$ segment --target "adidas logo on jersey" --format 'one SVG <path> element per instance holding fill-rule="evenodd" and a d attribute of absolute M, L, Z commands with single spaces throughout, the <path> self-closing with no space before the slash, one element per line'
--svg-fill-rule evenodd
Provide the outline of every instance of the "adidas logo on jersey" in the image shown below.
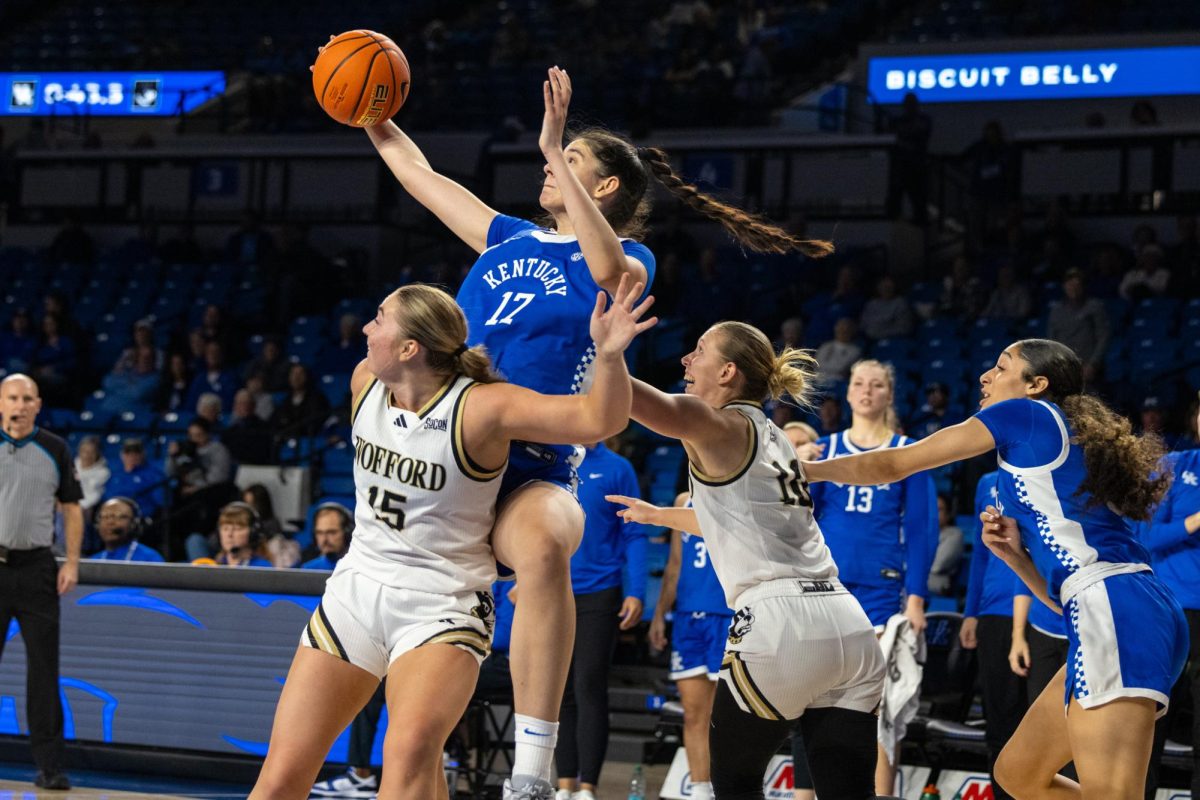
<path fill-rule="evenodd" d="M 393 425 L 400 428 L 407 428 L 407 424 L 403 415 L 401 415 L 394 418 Z"/>

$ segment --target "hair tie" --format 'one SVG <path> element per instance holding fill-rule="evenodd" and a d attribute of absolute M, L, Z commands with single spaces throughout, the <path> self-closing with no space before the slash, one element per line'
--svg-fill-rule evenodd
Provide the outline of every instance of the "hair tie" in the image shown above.
<path fill-rule="evenodd" d="M 454 350 L 452 354 L 452 358 L 458 358 L 465 353 L 468 349 L 467 343 L 464 343 Z"/>

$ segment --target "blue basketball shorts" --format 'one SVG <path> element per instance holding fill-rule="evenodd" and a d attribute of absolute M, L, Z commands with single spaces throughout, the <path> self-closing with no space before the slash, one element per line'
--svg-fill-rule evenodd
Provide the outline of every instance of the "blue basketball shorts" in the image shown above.
<path fill-rule="evenodd" d="M 1068 643 L 1066 670 L 1065 704 L 1074 698 L 1085 708 L 1097 707 L 1118 698 L 1133 697 L 1151 698 L 1159 704 L 1159 717 L 1166 712 L 1171 690 L 1187 659 L 1190 639 L 1185 614 L 1172 593 L 1152 572 L 1143 571 L 1110 576 L 1085 587 L 1067 601 L 1064 610 Z"/>
<path fill-rule="evenodd" d="M 703 675 L 715 682 L 719 677 L 732 615 L 716 613 L 676 611 L 671 638 L 671 664 L 669 679 L 678 680 Z"/>

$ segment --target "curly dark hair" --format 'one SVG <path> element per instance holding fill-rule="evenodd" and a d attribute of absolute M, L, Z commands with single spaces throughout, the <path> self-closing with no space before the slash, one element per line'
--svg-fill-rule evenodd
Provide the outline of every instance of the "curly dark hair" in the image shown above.
<path fill-rule="evenodd" d="M 1086 476 L 1078 491 L 1089 494 L 1093 505 L 1107 505 L 1121 515 L 1134 520 L 1148 520 L 1171 484 L 1171 473 L 1160 468 L 1165 451 L 1162 440 L 1154 434 L 1138 435 L 1133 432 L 1130 421 L 1116 413 L 1098 398 L 1083 393 L 1083 363 L 1070 348 L 1056 341 L 1040 339 L 1027 339 L 1016 343 L 1020 356 L 1028 365 L 1021 377 L 1030 381 L 1039 376 L 1047 378 L 1048 388 L 1041 398 L 1057 403 L 1064 411 L 1073 433 L 1072 442 L 1083 448 Z"/>

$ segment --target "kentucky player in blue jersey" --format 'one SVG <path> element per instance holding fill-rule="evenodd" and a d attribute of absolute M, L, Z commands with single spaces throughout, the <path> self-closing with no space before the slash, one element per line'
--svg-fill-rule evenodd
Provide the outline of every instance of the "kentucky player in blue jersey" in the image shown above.
<path fill-rule="evenodd" d="M 365 130 L 402 187 L 480 255 L 457 295 L 469 321 L 469 345 L 485 344 L 499 371 L 516 384 L 544 392 L 578 392 L 587 384 L 591 357 L 586 333 L 596 288 L 612 292 L 623 274 L 650 287 L 656 270 L 653 255 L 635 240 L 644 232 L 649 209 L 648 187 L 654 178 L 691 208 L 720 223 L 744 246 L 757 251 L 782 253 L 796 250 L 816 257 L 832 252 L 829 243 L 799 240 L 778 228 L 702 194 L 675 175 L 663 150 L 641 147 L 604 130 L 587 130 L 562 146 L 571 86 L 566 71 L 553 67 L 543 87 L 545 112 L 539 144 L 547 163 L 539 203 L 549 216 L 545 227 L 499 214 L 459 184 L 435 172 L 412 140 L 390 121 Z M 492 542 L 497 559 L 514 570 L 521 588 L 513 625 L 511 655 L 517 725 L 513 786 L 504 797 L 535 798 L 553 796 L 549 780 L 557 730 L 556 720 L 570 662 L 575 618 L 568 563 L 583 534 L 583 515 L 573 493 L 575 453 L 572 448 L 551 448 L 517 443 L 505 476 Z"/>
<path fill-rule="evenodd" d="M 687 755 L 692 800 L 713 800 L 710 775 L 708 737 L 713 703 L 733 611 L 727 606 L 724 591 L 714 570 L 704 538 L 674 529 L 671 533 L 670 554 L 663 576 L 659 597 L 649 629 L 649 639 L 652 646 L 660 651 L 667 647 L 665 614 L 673 610 L 670 678 L 676 682 L 684 712 L 684 744 Z M 675 507 L 690 507 L 689 493 L 685 492 L 676 497 Z"/>
<path fill-rule="evenodd" d="M 1200 798 L 1200 746 L 1200 713 L 1196 713 L 1200 706 L 1200 534 L 1200 449 L 1169 453 L 1163 470 L 1173 476 L 1171 486 L 1151 521 L 1142 525 L 1139 532 L 1142 541 L 1148 548 L 1155 573 L 1174 593 L 1184 610 L 1190 634 L 1189 660 L 1186 671 L 1175 688 L 1177 697 L 1190 695 L 1193 715 L 1193 766 L 1191 788 L 1192 797 Z M 1186 683 L 1191 692 L 1182 691 Z M 1162 745 L 1156 741 L 1156 749 Z"/>
<path fill-rule="evenodd" d="M 929 474 L 918 473 L 899 480 L 866 487 L 823 482 L 812 487 L 815 517 L 820 524 L 844 585 L 859 601 L 878 633 L 882 633 L 890 617 L 903 612 L 918 635 L 924 630 L 929 572 L 937 546 L 939 531 L 935 487 Z M 888 421 L 894 398 L 895 379 L 891 366 L 871 359 L 859 361 L 851 368 L 847 399 L 852 412 L 851 427 L 816 441 L 825 459 L 872 450 L 906 446 L 910 440 L 894 432 Z M 885 753 L 881 746 L 877 767 L 876 792 L 889 795 L 895 780 L 895 754 Z"/>
<path fill-rule="evenodd" d="M 1014 797 L 1139 797 L 1143 792 L 1156 715 L 1166 710 L 1170 692 L 1188 654 L 1188 627 L 1183 611 L 1167 587 L 1150 571 L 1149 555 L 1126 520 L 1147 520 L 1169 485 L 1169 476 L 1153 475 L 1162 453 L 1158 441 L 1133 435 L 1129 422 L 1083 391 L 1083 365 L 1071 349 L 1058 342 L 1030 338 L 1010 345 L 981 377 L 981 410 L 965 422 L 939 431 L 914 445 L 803 465 L 810 480 L 875 485 L 997 449 L 1000 469 L 997 504 L 983 512 L 983 540 L 1044 602 L 1064 609 L 1069 646 L 1068 662 L 1036 700 L 995 764 L 996 778 Z M 1072 759 L 1080 777 L 1077 783 L 1056 773 Z"/>

